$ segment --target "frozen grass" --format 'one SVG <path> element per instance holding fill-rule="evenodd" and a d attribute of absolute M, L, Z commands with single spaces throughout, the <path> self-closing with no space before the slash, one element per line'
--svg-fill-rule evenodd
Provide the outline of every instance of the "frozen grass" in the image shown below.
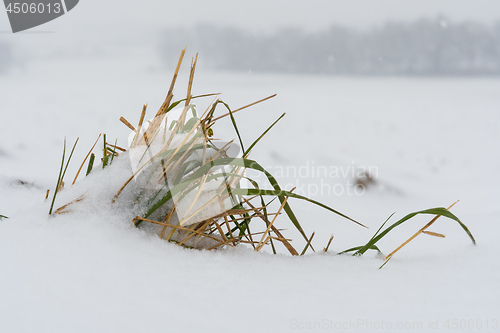
<path fill-rule="evenodd" d="M 140 176 L 149 180 L 156 177 L 158 181 L 153 184 L 155 191 L 144 191 L 150 184 L 145 184 L 133 201 L 140 204 L 136 210 L 146 212 L 134 219 L 134 225 L 139 226 L 144 222 L 161 227 L 160 237 L 183 246 L 213 249 L 240 244 L 249 244 L 258 252 L 266 245 L 271 245 L 273 252 L 276 253 L 274 242 L 279 242 L 293 255 L 299 255 L 297 251 L 274 224 L 278 215 L 284 212 L 292 224 L 308 243 L 300 254 L 304 255 L 308 248 L 314 249 L 310 243 L 313 238 L 306 235 L 287 201 L 291 197 L 309 201 L 356 223 L 360 223 L 333 209 L 316 201 L 288 191 L 282 190 L 275 178 L 256 161 L 248 158 L 252 150 L 264 136 L 285 115 L 283 114 L 245 149 L 238 126 L 233 114 L 273 97 L 273 95 L 233 111 L 228 105 L 218 98 L 198 119 L 194 105 L 190 104 L 193 99 L 213 95 L 192 96 L 191 91 L 196 65 L 196 58 L 192 62 L 186 98 L 172 103 L 173 91 L 185 50 L 183 50 L 164 103 L 153 119 L 143 131 L 143 124 L 147 106 L 143 107 L 137 129 L 123 117 L 119 118 L 128 128 L 135 132 L 130 149 L 142 146 L 140 165 L 134 173 L 117 192 L 112 202 L 116 203 L 124 189 Z M 242 157 L 227 157 L 231 141 L 221 148 L 216 146 L 212 128 L 219 120 L 229 116 L 242 151 Z M 174 222 L 175 214 L 181 201 L 193 193 L 197 193 L 188 204 L 190 209 L 197 204 L 198 197 L 203 194 L 205 183 L 224 177 L 214 197 L 190 213 L 188 217 Z M 116 145 L 109 145 L 103 135 L 103 148 L 102 169 L 108 166 L 118 154 L 117 150 L 126 151 Z M 245 176 L 245 169 L 252 169 L 264 173 L 273 189 L 260 188 L 257 182 Z M 167 114 L 182 102 L 186 102 L 178 119 L 166 124 Z M 222 204 L 230 199 L 231 205 L 216 213 L 204 213 L 213 203 Z M 54 201 L 68 165 L 68 161 L 64 170 L 65 146 L 56 189 L 53 199 Z M 96 144 L 94 144 L 77 172 L 74 183 L 86 159 L 90 156 L 87 175 L 92 171 L 94 159 L 92 151 Z M 67 213 L 72 204 L 84 200 L 79 198 L 55 210 L 56 214 Z M 269 204 L 276 199 L 282 204 L 275 212 L 269 212 Z M 156 152 L 152 153 L 152 146 L 163 135 L 162 147 Z M 240 188 L 240 179 L 247 179 L 255 188 Z M 216 117 L 216 110 L 219 105 L 225 106 L 227 113 Z M 218 174 L 213 171 L 218 166 L 231 169 Z M 191 158 L 196 154 L 202 154 L 202 161 Z M 200 214 L 205 218 L 185 222 Z M 174 188 L 167 182 L 171 179 L 176 179 Z M 147 155 L 151 157 L 146 163 L 141 160 Z M 188 110 L 193 112 L 192 118 L 187 117 Z M 154 168 L 161 165 L 161 171 Z M 259 226 L 255 220 L 263 222 Z M 52 214 L 52 203 L 49 215 Z"/>
<path fill-rule="evenodd" d="M 280 243 L 292 255 L 299 255 L 290 238 L 285 237 L 275 223 L 277 216 L 284 213 L 293 227 L 300 233 L 306 243 L 300 254 L 304 255 L 308 249 L 315 251 L 312 243 L 315 233 L 307 235 L 288 202 L 289 198 L 300 199 L 321 207 L 359 225 L 364 225 L 331 207 L 289 190 L 283 190 L 274 176 L 256 161 L 248 158 L 253 148 L 286 114 L 283 114 L 249 145 L 246 150 L 234 113 L 270 99 L 273 95 L 235 110 L 218 98 L 199 116 L 192 101 L 198 98 L 214 96 L 219 94 L 208 94 L 195 96 L 191 94 L 197 60 L 197 55 L 191 64 L 186 98 L 173 102 L 173 92 L 185 52 L 183 49 L 165 100 L 153 119 L 144 125 L 147 105 L 143 106 L 136 129 L 124 116 L 119 119 L 134 133 L 129 150 L 108 143 L 103 134 L 102 169 L 112 164 L 114 160 L 127 155 L 133 163 L 138 161 L 133 173 L 117 191 L 111 202 L 131 207 L 137 214 L 132 223 L 138 227 L 145 223 L 161 238 L 185 247 L 211 249 L 247 244 L 258 252 L 268 244 L 276 255 L 276 243 Z M 388 219 L 365 245 L 350 248 L 340 253 L 354 252 L 358 257 L 370 250 L 382 251 L 376 244 L 396 227 L 421 214 L 434 215 L 433 219 L 399 247 L 384 258 L 387 262 L 400 249 L 421 234 L 444 237 L 442 234 L 426 230 L 442 215 L 457 222 L 475 245 L 475 240 L 468 228 L 448 209 L 440 207 L 410 213 L 382 230 Z M 228 116 L 242 151 L 241 156 L 228 156 L 234 140 L 217 147 L 213 129 L 216 122 Z M 65 167 L 66 142 L 64 148 L 60 171 L 49 214 L 51 214 L 58 191 L 62 188 L 63 180 L 77 142 L 76 141 Z M 77 171 L 73 185 L 89 157 L 86 175 L 91 174 L 95 160 L 94 149 L 99 140 L 99 136 Z M 270 189 L 244 174 L 246 170 L 254 170 L 264 175 Z M 84 194 L 54 211 L 55 215 L 69 212 L 73 205 L 86 199 Z M 176 119 L 168 121 L 170 113 L 184 101 L 184 106 Z M 121 195 L 129 186 L 134 193 L 133 201 L 128 195 L 121 204 Z M 227 112 L 216 117 L 217 106 L 223 106 Z M 279 202 L 279 208 L 271 210 L 273 201 Z M 331 237 L 323 250 L 327 252 L 333 238 Z M 245 179 L 252 188 L 240 186 Z M 138 156 L 133 162 L 132 153 Z M 209 187 L 215 183 L 217 189 Z"/>

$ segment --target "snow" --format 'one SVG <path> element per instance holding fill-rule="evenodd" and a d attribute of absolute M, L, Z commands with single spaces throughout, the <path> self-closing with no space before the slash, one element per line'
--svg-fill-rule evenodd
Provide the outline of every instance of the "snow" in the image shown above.
<path fill-rule="evenodd" d="M 100 132 L 106 131 L 109 139 L 125 145 L 129 130 L 118 121 L 121 115 L 136 124 L 143 103 L 149 103 L 150 116 L 161 104 L 168 88 L 171 72 L 149 71 L 139 65 L 116 61 L 80 60 L 39 63 L 0 77 L 2 129 L 0 133 L 0 214 L 10 217 L 0 222 L 0 332 L 159 332 L 182 331 L 186 332 L 393 331 L 427 331 L 446 330 L 461 332 L 498 330 L 499 233 L 498 216 L 500 117 L 500 80 L 493 78 L 366 78 L 220 73 L 197 71 L 193 93 L 223 92 L 222 99 L 235 108 L 278 92 L 276 98 L 235 115 L 247 145 L 285 111 L 288 115 L 259 143 L 251 157 L 280 175 L 277 180 L 288 189 L 297 185 L 297 192 L 330 205 L 369 226 L 369 231 L 310 204 L 291 199 L 291 205 L 308 234 L 317 231 L 313 244 L 318 252 L 292 258 L 283 251 L 275 256 L 241 247 L 212 252 L 182 249 L 130 224 L 134 213 L 124 207 L 113 207 L 108 203 L 130 170 L 115 167 L 108 188 L 101 185 L 104 172 L 98 172 L 59 194 L 56 207 L 70 201 L 87 190 L 93 194 L 70 214 L 48 218 L 49 200 L 44 203 L 45 191 L 55 186 L 65 135 L 70 146 L 77 136 L 81 138 L 66 180 L 68 188 L 78 167 Z M 363 257 L 337 256 L 335 252 L 365 243 L 393 211 L 396 219 L 412 211 L 451 204 L 458 199 L 462 200 L 452 210 L 470 229 L 479 244 L 475 248 L 456 222 L 440 218 L 431 229 L 447 236 L 443 239 L 422 235 L 396 255 L 381 271 L 377 269 L 383 262 L 371 252 Z M 378 245 L 388 254 L 428 221 L 430 217 L 420 217 L 395 230 Z M 361 195 L 353 194 L 351 170 L 370 167 L 377 169 L 377 183 Z M 318 177 L 320 166 L 341 170 L 339 177 Z M 175 96 L 183 96 L 188 74 L 184 66 Z M 290 229 L 284 233 L 294 239 L 299 250 L 305 243 Z M 335 235 L 329 253 L 321 253 L 331 234 Z M 231 129 L 229 122 L 226 128 L 214 128 L 215 136 Z M 334 187 L 345 190 L 339 196 L 328 192 Z M 285 227 L 286 219 L 279 219 L 279 227 Z"/>

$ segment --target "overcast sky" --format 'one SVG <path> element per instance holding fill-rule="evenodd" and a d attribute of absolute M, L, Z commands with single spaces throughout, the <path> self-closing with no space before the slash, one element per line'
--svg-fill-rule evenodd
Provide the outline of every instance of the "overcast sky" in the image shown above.
<path fill-rule="evenodd" d="M 270 33 L 281 28 L 292 27 L 307 30 L 317 30 L 336 25 L 365 28 L 381 24 L 387 21 L 413 21 L 423 17 L 431 18 L 443 15 L 453 21 L 473 20 L 489 24 L 500 20 L 500 0 L 252 0 L 241 1 L 231 0 L 213 0 L 209 1 L 189 0 L 80 0 L 79 4 L 67 14 L 43 25 L 18 34 L 12 34 L 5 9 L 0 11 L 0 41 L 4 39 L 16 47 L 16 58 L 38 56 L 38 54 L 75 56 L 75 52 L 94 52 L 115 52 L 123 46 L 128 47 L 127 51 L 120 51 L 123 55 L 137 50 L 157 47 L 161 42 L 165 28 L 174 26 L 181 27 L 188 27 L 201 23 L 209 23 L 227 27 L 231 26 L 262 33 Z"/>
<path fill-rule="evenodd" d="M 442 14 L 454 21 L 473 20 L 489 23 L 500 20 L 500 0 L 296 0 L 253 0 L 249 1 L 223 0 L 200 1 L 188 0 L 167 1 L 163 0 L 82 0 L 64 19 L 74 21 L 79 29 L 105 28 L 109 31 L 117 30 L 142 29 L 153 30 L 168 26 L 187 26 L 202 22 L 214 23 L 226 26 L 235 26 L 256 31 L 266 31 L 284 27 L 297 27 L 311 30 L 320 29 L 336 24 L 360 27 L 368 27 L 390 20 L 404 21 L 417 19 L 423 17 L 433 17 Z M 10 30 L 6 14 L 3 10 L 0 14 L 0 31 Z M 55 22 L 35 29 L 42 30 L 55 30 L 58 24 Z"/>
<path fill-rule="evenodd" d="M 302 27 L 308 29 L 321 29 L 336 24 L 360 27 L 366 27 L 378 24 L 388 20 L 395 20 L 400 21 L 413 20 L 423 17 L 431 17 L 442 14 L 454 20 L 476 20 L 489 23 L 500 19 L 500 0 L 494 0 L 334 0 L 264 0 L 242 1 L 220 0 L 201 2 L 187 0 L 175 5 L 183 8 L 186 13 L 191 11 L 192 15 L 179 15 L 172 19 L 172 24 L 181 24 L 184 17 L 191 16 L 193 21 L 208 21 L 228 25 L 234 25 L 251 29 L 262 30 L 279 27 L 290 26 Z"/>

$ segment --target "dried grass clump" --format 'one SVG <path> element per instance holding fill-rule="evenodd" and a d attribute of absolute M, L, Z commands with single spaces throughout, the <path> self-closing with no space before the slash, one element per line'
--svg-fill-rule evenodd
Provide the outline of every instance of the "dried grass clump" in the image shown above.
<path fill-rule="evenodd" d="M 256 161 L 248 157 L 255 145 L 282 119 L 284 113 L 246 149 L 241 139 L 240 132 L 234 117 L 235 113 L 274 97 L 273 95 L 237 109 L 233 110 L 215 94 L 193 96 L 191 93 L 198 56 L 192 59 L 186 97 L 174 102 L 173 90 L 185 53 L 183 49 L 165 100 L 150 122 L 146 122 L 147 104 L 143 107 L 136 126 L 123 117 L 119 118 L 133 133 L 128 150 L 107 142 L 105 134 L 102 161 L 103 169 L 126 151 L 130 160 L 133 174 L 117 191 L 110 205 L 122 200 L 124 190 L 132 184 L 138 190 L 134 200 L 138 214 L 132 221 L 135 226 L 147 226 L 163 239 L 190 248 L 216 249 L 246 243 L 258 252 L 269 244 L 274 254 L 279 243 L 292 255 L 299 255 L 291 240 L 285 237 L 277 224 L 277 217 L 282 214 L 287 216 L 290 223 L 302 235 L 306 244 L 299 254 L 305 254 L 308 249 L 314 249 L 311 243 L 315 233 L 307 236 L 288 203 L 289 198 L 301 199 L 324 208 L 359 225 L 364 225 L 328 206 L 280 187 L 276 179 Z M 375 244 L 392 229 L 418 214 L 431 214 L 437 217 L 418 233 L 441 236 L 426 230 L 439 216 L 445 216 L 458 222 L 475 243 L 474 239 L 465 225 L 445 208 L 436 208 L 409 214 L 381 232 L 385 222 L 366 245 L 345 250 L 362 256 L 369 249 L 379 250 Z M 64 176 L 76 143 L 65 166 L 65 148 L 57 184 L 49 213 L 55 215 L 68 212 L 72 205 L 84 200 L 84 195 L 53 211 L 54 202 L 58 191 L 62 189 Z M 213 127 L 220 119 L 230 118 L 237 139 L 226 142 L 214 137 Z M 196 98 L 215 96 L 215 100 L 200 115 L 193 102 Z M 92 152 L 100 138 L 98 138 L 81 165 L 73 183 L 89 158 L 86 175 L 91 174 L 96 156 Z M 265 175 L 266 184 L 261 184 L 245 175 L 249 168 Z M 226 110 L 222 115 L 215 115 L 220 106 Z M 279 208 L 271 209 L 273 201 L 279 202 Z M 327 251 L 332 241 L 332 236 L 323 251 Z"/>

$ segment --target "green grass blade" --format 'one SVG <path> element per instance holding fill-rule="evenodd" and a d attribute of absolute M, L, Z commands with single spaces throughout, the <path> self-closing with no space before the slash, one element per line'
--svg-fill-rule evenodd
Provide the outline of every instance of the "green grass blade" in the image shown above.
<path fill-rule="evenodd" d="M 62 159 L 61 166 L 56 187 L 49 212 L 49 215 L 51 215 L 57 194 L 60 186 L 63 181 L 65 175 L 70 162 L 75 149 L 78 142 L 79 138 L 77 138 L 74 144 L 67 162 L 65 168 L 64 165 L 66 148 L 66 139 L 65 137 L 64 142 L 63 154 Z M 63 169 L 64 166 L 64 170 Z"/>
<path fill-rule="evenodd" d="M 112 156 L 111 158 L 110 165 L 113 161 L 114 157 L 118 155 L 119 154 L 115 151 L 117 150 L 113 150 L 108 147 L 108 149 L 112 152 Z M 114 144 L 115 148 L 117 145 L 117 139 L 115 141 L 115 146 Z"/>
<path fill-rule="evenodd" d="M 390 226 L 383 231 L 375 237 L 374 237 L 364 246 L 358 251 L 360 255 L 364 254 L 369 248 L 375 244 L 386 235 L 393 229 L 398 226 L 419 214 L 427 214 L 439 216 L 443 216 L 453 220 L 457 222 L 467 234 L 475 246 L 476 241 L 467 227 L 453 214 L 443 207 L 439 207 L 420 211 L 411 213 L 407 215 Z"/>
<path fill-rule="evenodd" d="M 173 103 L 168 107 L 166 112 L 168 112 L 175 108 L 177 106 L 181 103 L 187 100 L 187 98 L 183 98 L 185 99 L 182 99 Z M 207 97 L 212 96 L 219 95 L 219 93 L 214 93 L 210 94 L 206 94 L 194 96 L 191 97 L 191 100 L 198 98 Z"/>
<path fill-rule="evenodd" d="M 106 138 L 106 134 L 103 134 L 103 155 L 102 166 L 103 170 L 107 165 L 108 163 L 108 158 L 107 151 Z"/>
<path fill-rule="evenodd" d="M 65 157 L 66 147 L 66 137 L 64 140 L 63 151 L 62 160 L 57 182 L 53 197 L 49 211 L 49 215 L 51 215 L 55 201 L 56 196 L 61 183 L 63 170 L 64 166 Z"/>
<path fill-rule="evenodd" d="M 93 152 L 90 157 L 89 162 L 86 173 L 86 177 L 87 176 L 91 173 L 93 166 L 93 164 L 95 159 L 95 155 Z"/>
<path fill-rule="evenodd" d="M 379 270 L 383 268 L 392 258 L 392 256 L 386 260 L 379 268 Z"/>
<path fill-rule="evenodd" d="M 72 157 L 75 149 L 79 140 L 79 138 L 77 138 L 74 144 L 70 153 L 70 155 L 67 162 L 63 173 L 62 176 L 61 180 L 63 180 L 65 176 L 66 172 Z"/>
<path fill-rule="evenodd" d="M 281 196 L 294 198 L 304 200 L 312 203 L 330 211 L 340 216 L 356 223 L 364 227 L 364 225 L 356 221 L 334 209 L 326 205 L 314 200 L 298 194 L 292 192 L 281 190 L 273 190 L 251 189 L 234 189 L 232 194 L 241 195 L 261 195 L 274 196 L 281 197 Z"/>
<path fill-rule="evenodd" d="M 375 238 L 385 225 L 395 213 L 395 212 L 391 214 L 379 228 L 372 237 L 369 242 L 369 243 Z M 361 255 L 358 251 L 357 252 L 352 255 Z M 359 249 L 363 248 L 363 246 L 360 246 Z"/>
<path fill-rule="evenodd" d="M 283 113 L 280 117 L 263 132 L 250 146 L 243 154 L 243 158 L 246 158 L 250 153 L 253 148 L 269 131 L 284 117 L 286 113 Z"/>
<path fill-rule="evenodd" d="M 191 131 L 194 126 L 198 124 L 199 118 L 195 117 L 192 117 L 187 121 L 182 130 L 183 133 L 187 133 Z M 180 129 L 179 131 L 181 131 Z"/>
<path fill-rule="evenodd" d="M 8 219 L 8 217 L 4 215 L 1 215 L 0 213 L 0 220 L 4 219 Z"/>
<path fill-rule="evenodd" d="M 338 255 L 340 255 L 346 253 L 355 251 L 359 251 L 364 246 L 359 246 L 351 248 L 338 253 Z M 369 248 L 369 249 L 379 251 L 377 252 L 382 253 L 378 247 L 374 245 Z"/>
<path fill-rule="evenodd" d="M 242 151 L 246 151 L 245 150 L 236 122 L 231 109 L 228 104 L 222 101 L 223 100 L 219 100 L 215 103 L 220 103 L 224 105 L 228 111 L 229 113 L 230 118 L 240 143 Z"/>
<path fill-rule="evenodd" d="M 303 250 L 300 255 L 301 256 L 303 256 L 306 252 L 309 247 L 311 247 L 312 249 L 311 243 L 313 238 L 315 234 L 315 232 L 313 232 L 311 236 L 308 240 Z"/>

